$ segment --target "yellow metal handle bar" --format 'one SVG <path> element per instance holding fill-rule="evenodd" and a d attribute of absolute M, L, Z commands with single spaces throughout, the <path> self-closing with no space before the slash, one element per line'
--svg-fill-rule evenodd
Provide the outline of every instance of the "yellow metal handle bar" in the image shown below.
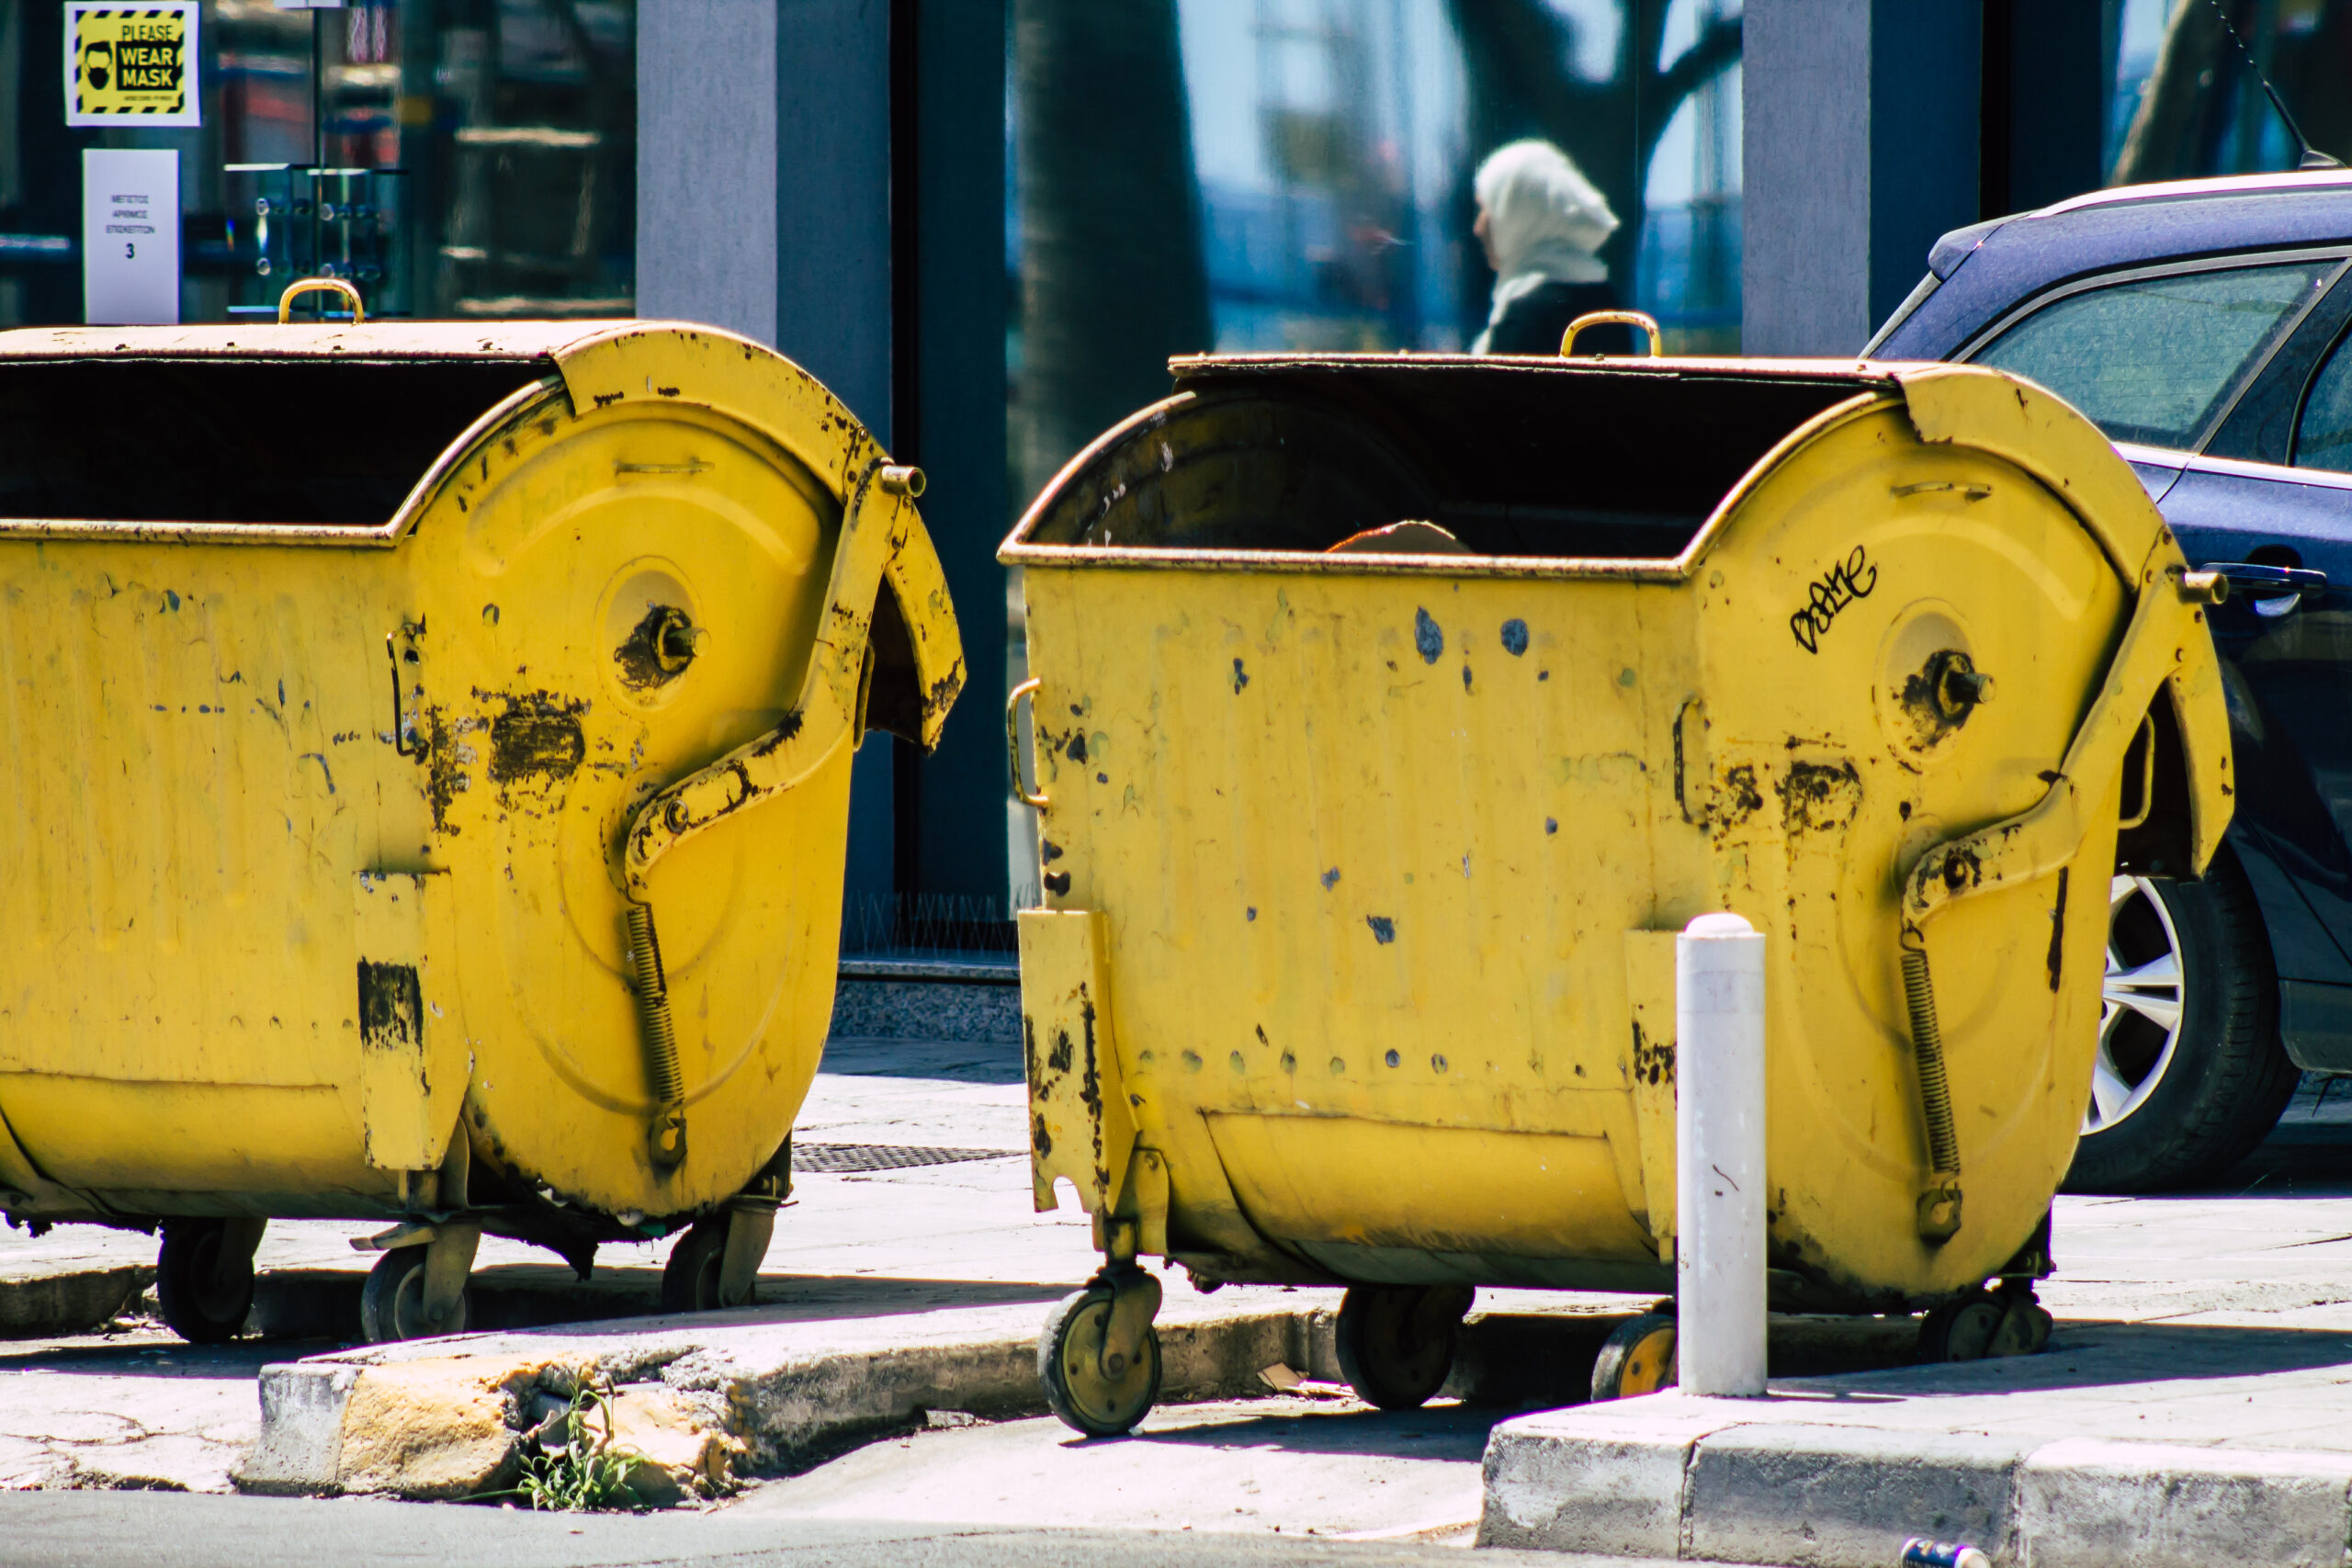
<path fill-rule="evenodd" d="M 1012 791 L 1017 797 L 1032 807 L 1043 809 L 1048 805 L 1048 797 L 1040 790 L 1033 792 L 1023 776 L 1018 719 L 1019 706 L 1024 697 L 1033 697 L 1042 685 L 1041 678 L 1031 677 L 1014 687 L 1008 697 L 1005 711 L 1008 756 Z"/>
<path fill-rule="evenodd" d="M 1904 923 L 1915 931 L 1935 914 L 1970 894 L 2031 881 L 2052 874 L 2072 860 L 2089 825 L 2088 812 L 2115 784 L 2125 758 L 2163 684 L 2185 666 L 2187 650 L 2205 635 L 2201 606 L 2224 601 L 2228 586 L 2213 573 L 2185 570 L 2164 558 L 2172 554 L 2169 536 L 2159 536 L 2141 570 L 2139 600 L 2091 709 L 2073 740 L 2047 795 L 2025 813 L 1937 845 L 1920 859 L 1907 881 L 1903 905 Z"/>
<path fill-rule="evenodd" d="M 887 570 L 921 529 L 910 495 L 921 487 L 918 470 L 870 461 L 852 489 L 828 586 L 823 615 L 800 696 L 775 729 L 659 792 L 637 813 L 626 839 L 625 869 L 631 898 L 645 901 L 647 878 L 654 863 L 675 843 L 754 803 L 794 787 L 817 772 L 841 745 L 855 743 L 872 618 Z"/>
<path fill-rule="evenodd" d="M 280 325 L 289 323 L 293 301 L 304 293 L 323 292 L 337 294 L 347 300 L 351 308 L 355 326 L 365 321 L 365 309 L 360 294 L 355 286 L 341 278 L 315 276 L 295 280 L 284 290 L 278 303 L 277 321 Z"/>
<path fill-rule="evenodd" d="M 1575 318 L 1566 328 L 1558 353 L 1561 357 L 1571 356 L 1576 337 L 1584 330 L 1603 324 L 1621 324 L 1641 327 L 1647 335 L 1651 358 L 1663 356 L 1661 328 L 1656 319 L 1646 313 L 1635 310 L 1611 310 L 1589 312 Z"/>

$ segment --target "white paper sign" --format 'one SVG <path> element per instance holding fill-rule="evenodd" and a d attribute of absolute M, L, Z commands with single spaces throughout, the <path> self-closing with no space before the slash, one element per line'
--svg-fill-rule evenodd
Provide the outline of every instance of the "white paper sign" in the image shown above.
<path fill-rule="evenodd" d="M 92 324 L 176 324 L 180 320 L 180 233 L 179 155 L 176 151 L 85 149 L 83 246 L 86 321 Z"/>

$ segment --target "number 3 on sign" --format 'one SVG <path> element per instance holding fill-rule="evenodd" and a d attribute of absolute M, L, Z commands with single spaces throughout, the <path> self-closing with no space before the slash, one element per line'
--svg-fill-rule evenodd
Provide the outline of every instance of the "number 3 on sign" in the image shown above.
<path fill-rule="evenodd" d="M 135 243 L 127 243 L 125 246 L 126 259 L 134 259 L 136 254 Z"/>

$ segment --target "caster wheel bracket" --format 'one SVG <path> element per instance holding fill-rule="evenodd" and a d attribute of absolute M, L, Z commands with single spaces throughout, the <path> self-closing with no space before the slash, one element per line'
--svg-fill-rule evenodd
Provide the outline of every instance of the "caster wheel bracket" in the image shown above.
<path fill-rule="evenodd" d="M 1162 1300 L 1162 1288 L 1158 1279 L 1140 1268 L 1130 1264 L 1127 1268 L 1105 1269 L 1096 1281 L 1113 1290 L 1113 1300 L 1105 1328 L 1100 1363 L 1103 1377 L 1116 1382 L 1140 1359 Z"/>

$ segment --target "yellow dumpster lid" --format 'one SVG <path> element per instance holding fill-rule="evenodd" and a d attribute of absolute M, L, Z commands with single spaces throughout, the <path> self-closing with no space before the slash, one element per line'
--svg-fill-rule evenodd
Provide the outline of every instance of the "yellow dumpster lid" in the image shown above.
<path fill-rule="evenodd" d="M 106 327 L 28 328 L 0 332 L 0 359 L 299 359 L 334 357 L 376 360 L 449 359 L 526 361 L 548 359 L 568 346 L 637 323 L 622 320 L 563 320 L 472 323 L 458 321 L 374 321 L 359 324 L 284 324 L 255 322 L 155 327 Z"/>

